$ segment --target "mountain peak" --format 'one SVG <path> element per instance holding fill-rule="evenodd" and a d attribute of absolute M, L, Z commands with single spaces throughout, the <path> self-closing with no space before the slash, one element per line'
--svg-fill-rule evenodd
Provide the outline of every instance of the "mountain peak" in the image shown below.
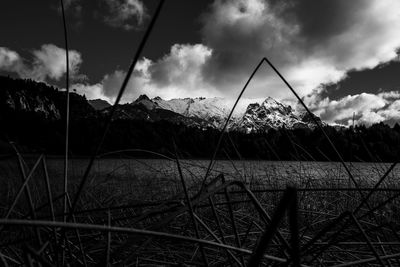
<path fill-rule="evenodd" d="M 279 102 L 271 97 L 267 97 L 261 104 L 253 103 L 248 105 L 246 111 L 241 120 L 236 122 L 232 128 L 245 130 L 247 132 L 262 131 L 266 131 L 270 129 L 285 128 L 289 129 L 300 128 L 312 128 L 316 126 L 311 116 L 299 115 L 295 113 L 291 106 Z M 318 117 L 314 115 L 314 118 L 320 121 Z"/>
<path fill-rule="evenodd" d="M 292 113 L 293 111 L 291 107 L 291 106 L 283 104 L 279 102 L 271 97 L 267 97 L 261 105 L 265 110 L 268 113 L 275 113 L 277 112 L 282 114 L 283 115 L 288 115 Z"/>
<path fill-rule="evenodd" d="M 270 96 L 268 96 L 265 100 L 265 102 L 272 101 L 277 102 L 275 99 Z"/>
<path fill-rule="evenodd" d="M 159 106 L 146 95 L 144 94 L 142 95 L 141 95 L 131 104 L 134 105 L 143 105 L 146 109 L 151 110 L 158 107 Z"/>
<path fill-rule="evenodd" d="M 266 131 L 269 129 L 276 129 L 282 127 L 289 129 L 298 128 L 304 128 L 311 127 L 315 124 L 312 117 L 296 112 L 289 106 L 278 101 L 271 97 L 267 97 L 263 101 L 257 102 L 248 99 L 244 99 L 241 106 L 236 109 L 231 119 L 229 130 L 245 130 L 246 132 L 257 131 Z M 181 98 L 164 100 L 160 97 L 156 97 L 151 99 L 145 95 L 142 95 L 131 104 L 144 106 L 149 111 L 166 110 L 174 112 L 191 119 L 195 118 L 207 122 L 214 127 L 219 128 L 224 124 L 233 105 L 231 100 L 218 97 L 210 98 L 199 97 L 193 98 Z"/>
<path fill-rule="evenodd" d="M 150 98 L 145 94 L 143 94 L 139 96 L 135 101 L 136 102 L 138 102 L 144 100 L 149 100 L 150 102 Z"/>
<path fill-rule="evenodd" d="M 283 104 L 279 102 L 278 101 L 271 97 L 267 97 L 263 102 L 262 104 L 264 105 L 275 106 L 279 106 Z"/>

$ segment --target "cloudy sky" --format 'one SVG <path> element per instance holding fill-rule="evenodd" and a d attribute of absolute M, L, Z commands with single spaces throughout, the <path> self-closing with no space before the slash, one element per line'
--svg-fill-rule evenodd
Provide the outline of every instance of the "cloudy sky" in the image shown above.
<path fill-rule="evenodd" d="M 355 112 L 358 123 L 370 124 L 383 121 L 392 124 L 400 119 L 400 1 L 395 0 L 230 0 L 167 0 L 146 47 L 128 86 L 123 102 L 130 102 L 142 93 L 152 97 L 159 96 L 165 99 L 183 97 L 236 97 L 250 74 L 263 57 L 269 58 L 304 99 L 309 107 L 325 121 L 348 124 Z M 158 2 L 154 0 L 101 0 L 95 1 L 65 0 L 67 7 L 67 19 L 69 28 L 72 87 L 89 98 L 100 98 L 113 102 L 131 60 Z M 63 87 L 66 71 L 64 58 L 62 22 L 57 1 L 3 0 L 0 15 L 0 74 L 35 79 Z M 269 96 L 290 103 L 295 103 L 292 95 L 266 64 L 259 70 L 244 97 L 257 99 Z"/>

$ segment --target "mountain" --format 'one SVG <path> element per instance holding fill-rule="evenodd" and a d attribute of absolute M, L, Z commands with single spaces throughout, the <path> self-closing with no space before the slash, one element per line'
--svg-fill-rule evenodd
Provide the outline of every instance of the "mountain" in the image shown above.
<path fill-rule="evenodd" d="M 13 79 L 9 77 L 0 76 L 0 116 L 7 117 L 17 116 L 22 117 L 28 115 L 33 115 L 44 120 L 50 121 L 55 120 L 59 120 L 64 117 L 66 108 L 65 97 L 66 99 L 66 92 L 44 83 L 31 80 Z M 76 119 L 90 117 L 94 115 L 95 111 L 84 97 L 72 92 L 70 94 L 70 108 L 71 118 Z"/>
<path fill-rule="evenodd" d="M 151 99 L 145 95 L 141 96 L 131 103 L 118 105 L 113 120 L 141 120 L 151 122 L 165 121 L 176 124 L 203 129 L 210 128 L 221 129 L 224 125 L 234 104 L 233 100 L 221 98 L 189 98 L 165 100 L 159 97 Z M 28 113 L 47 121 L 57 121 L 65 117 L 65 92 L 49 85 L 28 80 L 13 79 L 8 77 L 0 77 L 1 88 L 0 93 L 0 116 L 11 117 L 15 116 L 26 117 Z M 322 123 L 318 116 L 313 117 L 305 111 L 295 110 L 289 106 L 269 97 L 262 101 L 256 101 L 249 99 L 244 99 L 239 102 L 233 113 L 227 129 L 233 131 L 239 131 L 247 133 L 265 131 L 272 129 L 284 128 L 288 129 L 307 128 L 313 129 L 316 125 L 314 119 Z M 94 119 L 108 115 L 112 107 L 108 102 L 100 99 L 88 100 L 83 96 L 70 92 L 70 119 L 92 118 Z"/>
<path fill-rule="evenodd" d="M 114 120 L 118 119 L 121 120 L 143 120 L 152 122 L 156 122 L 164 120 L 176 124 L 182 124 L 188 127 L 204 128 L 213 127 L 207 121 L 202 119 L 198 117 L 191 117 L 180 114 L 172 110 L 166 109 L 159 107 L 157 103 L 154 102 L 145 95 L 141 95 L 137 100 L 131 103 L 119 105 L 116 110 L 113 117 Z M 108 107 L 100 112 L 105 115 L 109 113 L 112 107 Z"/>
<path fill-rule="evenodd" d="M 16 80 L 6 77 L 0 77 L 0 82 L 2 85 L 2 90 L 0 90 L 0 115 L 5 117 L 12 113 L 16 113 L 20 114 L 27 113 L 34 113 L 43 118 L 49 120 L 56 120 L 61 118 L 60 111 L 56 106 L 56 102 L 53 99 L 56 93 L 56 89 L 45 85 L 44 83 L 38 83 L 28 80 Z M 30 90 L 28 89 L 35 86 L 35 90 Z"/>
<path fill-rule="evenodd" d="M 151 100 L 159 107 L 165 109 L 171 110 L 175 112 L 183 115 L 187 117 L 196 117 L 204 120 L 209 122 L 211 126 L 218 128 L 221 127 L 229 113 L 231 107 L 228 104 L 224 99 L 220 98 L 195 98 L 173 99 L 167 101 L 157 97 Z"/>
<path fill-rule="evenodd" d="M 283 104 L 268 96 L 261 104 L 255 103 L 248 106 L 241 120 L 237 121 L 233 127 L 234 129 L 243 130 L 248 133 L 251 132 L 265 131 L 272 129 L 284 128 L 288 129 L 309 128 L 313 129 L 317 126 L 309 113 L 305 112 L 296 112 L 291 106 Z M 320 123 L 322 123 L 320 118 L 313 114 L 314 118 Z"/>
<path fill-rule="evenodd" d="M 316 125 L 310 114 L 304 111 L 295 111 L 292 107 L 279 102 L 269 97 L 260 103 L 251 103 L 251 100 L 247 99 L 240 102 L 232 115 L 231 121 L 228 126 L 228 130 L 236 130 L 248 132 L 266 131 L 270 129 L 277 129 L 283 127 L 287 129 L 306 128 L 315 128 Z M 188 118 L 199 119 L 209 123 L 210 126 L 217 128 L 222 128 L 233 106 L 233 101 L 220 98 L 191 98 L 164 100 L 159 97 L 151 99 L 143 95 L 132 103 L 132 105 L 141 105 L 152 111 L 161 110 L 169 110 Z M 316 120 L 323 124 L 319 117 L 313 115 Z"/>
<path fill-rule="evenodd" d="M 108 102 L 102 99 L 95 99 L 93 100 L 88 100 L 88 103 L 96 110 L 102 110 L 111 106 L 112 105 Z"/>
<path fill-rule="evenodd" d="M 178 99 L 164 100 L 158 97 L 152 99 L 153 102 L 159 107 L 166 109 L 168 109 L 188 117 L 195 117 L 200 118 L 209 122 L 213 127 L 218 128 L 222 128 L 234 104 L 234 100 L 226 99 L 218 97 L 210 98 L 198 97 L 200 98 L 190 98 Z M 248 99 L 244 99 L 239 102 L 234 111 L 232 115 L 232 121 L 235 121 L 241 118 L 245 112 L 247 107 L 254 100 Z"/>

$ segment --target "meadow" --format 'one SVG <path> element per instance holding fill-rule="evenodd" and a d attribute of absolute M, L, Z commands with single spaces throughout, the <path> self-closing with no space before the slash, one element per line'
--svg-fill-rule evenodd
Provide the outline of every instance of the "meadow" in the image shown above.
<path fill-rule="evenodd" d="M 30 196 L 22 194 L 22 181 L 17 158 L 9 158 L 0 160 L 0 175 L 1 217 L 10 219 L 15 225 L 5 225 L 0 232 L 0 254 L 3 261 L 9 266 L 29 263 L 23 255 L 32 255 L 30 261 L 47 266 L 71 264 L 92 266 L 105 263 L 117 266 L 191 265 L 230 266 L 251 266 L 252 261 L 257 261 L 256 252 L 261 245 L 266 245 L 257 264 L 274 266 L 292 264 L 293 242 L 292 237 L 297 231 L 299 264 L 306 266 L 347 266 L 379 263 L 397 265 L 400 243 L 396 230 L 399 220 L 398 212 L 399 174 L 400 170 L 397 166 L 389 173 L 382 184 L 368 198 L 366 204 L 359 206 L 391 165 L 384 163 L 346 163 L 358 185 L 357 190 L 340 162 L 244 161 L 216 160 L 203 191 L 199 193 L 209 160 L 139 159 L 123 157 L 96 159 L 71 223 L 63 223 L 63 177 L 63 158 L 42 159 L 42 168 L 37 168 L 26 184 Z M 80 158 L 69 160 L 68 201 L 73 197 L 89 160 Z M 30 156 L 23 159 L 27 173 L 36 165 L 38 156 Z M 36 225 L 24 224 L 21 219 L 32 217 L 30 203 L 33 204 Z M 287 192 L 295 193 L 295 209 L 291 208 Z M 297 227 L 293 229 L 293 216 L 296 216 Z M 8 214 L 10 205 L 14 209 Z M 269 233 L 268 240 L 262 239 Z M 33 249 L 40 244 L 40 250 Z M 50 197 L 53 205 L 49 205 Z"/>

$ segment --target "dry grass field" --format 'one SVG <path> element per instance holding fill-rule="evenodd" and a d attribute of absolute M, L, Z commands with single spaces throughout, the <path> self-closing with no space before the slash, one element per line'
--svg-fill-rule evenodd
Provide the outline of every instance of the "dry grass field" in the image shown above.
<path fill-rule="evenodd" d="M 252 260 L 267 265 L 294 264 L 293 235 L 297 236 L 297 256 L 301 265 L 320 266 L 348 266 L 368 263 L 372 265 L 379 263 L 397 265 L 400 244 L 397 234 L 399 220 L 398 211 L 398 168 L 394 169 L 376 191 L 370 191 L 391 165 L 379 163 L 357 163 L 349 164 L 357 182 L 359 191 L 351 182 L 339 163 L 313 162 L 217 161 L 204 189 L 200 193 L 201 183 L 207 168 L 207 161 L 110 158 L 97 160 L 71 221 L 63 222 L 63 195 L 63 160 L 55 158 L 42 159 L 35 169 L 36 157 L 30 156 L 20 160 L 25 169 L 25 178 L 29 179 L 24 188 L 17 158 L 3 159 L 0 164 L 1 181 L 1 214 L 3 226 L 1 230 L 1 255 L 3 263 L 12 266 L 29 262 L 49 266 L 66 264 L 75 265 L 100 265 L 106 260 L 110 265 L 144 266 L 149 265 L 249 265 Z M 70 180 L 67 200 L 75 194 L 77 185 L 87 163 L 87 159 L 70 159 Z M 255 251 L 265 246 L 258 259 Z M 49 196 L 54 204 L 49 206 Z M 360 202 L 368 198 L 361 207 Z"/>

